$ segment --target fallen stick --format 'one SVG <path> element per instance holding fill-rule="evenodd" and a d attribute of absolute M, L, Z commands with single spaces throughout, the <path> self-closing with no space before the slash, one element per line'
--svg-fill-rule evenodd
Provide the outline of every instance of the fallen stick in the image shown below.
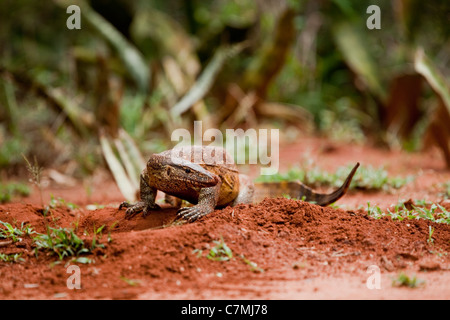
<path fill-rule="evenodd" d="M 12 244 L 12 241 L 11 240 L 7 241 L 4 241 L 0 242 L 0 247 L 9 246 L 7 245 Z"/>

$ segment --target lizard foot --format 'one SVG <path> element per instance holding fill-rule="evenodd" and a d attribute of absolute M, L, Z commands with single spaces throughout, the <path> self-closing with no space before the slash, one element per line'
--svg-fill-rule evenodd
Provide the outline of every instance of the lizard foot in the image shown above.
<path fill-rule="evenodd" d="M 127 202 L 122 202 L 119 207 L 119 211 L 123 208 L 127 208 L 126 213 L 126 217 L 128 217 L 129 218 L 142 211 L 144 217 L 147 216 L 150 210 L 160 209 L 159 205 L 155 204 L 151 206 L 146 203 L 142 201 L 140 201 L 135 204 L 131 204 Z"/>
<path fill-rule="evenodd" d="M 197 220 L 199 218 L 211 212 L 211 211 L 197 205 L 196 206 L 180 208 L 177 212 L 177 219 L 183 219 L 188 221 L 189 222 L 193 222 Z"/>

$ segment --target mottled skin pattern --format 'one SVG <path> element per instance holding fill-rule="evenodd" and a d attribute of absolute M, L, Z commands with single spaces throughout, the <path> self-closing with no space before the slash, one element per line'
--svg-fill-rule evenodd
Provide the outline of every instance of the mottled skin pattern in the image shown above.
<path fill-rule="evenodd" d="M 230 155 L 223 148 L 217 147 L 188 146 L 165 151 L 151 156 L 140 177 L 140 201 L 132 205 L 124 201 L 118 209 L 127 208 L 126 215 L 130 216 L 142 211 L 144 216 L 151 210 L 160 208 L 155 202 L 157 191 L 160 190 L 166 194 L 165 200 L 175 206 L 181 206 L 181 199 L 196 205 L 189 207 L 183 207 L 178 210 L 177 217 L 191 222 L 211 212 L 216 208 L 254 202 L 255 186 L 248 176 L 240 174 Z M 331 194 L 327 195 L 316 193 L 306 186 L 299 182 L 261 183 L 256 184 L 257 192 L 257 198 L 281 196 L 285 194 L 301 199 L 303 196 L 306 201 L 314 201 L 320 205 L 326 205 L 335 201 L 344 195 L 359 164 L 357 164 L 341 187 Z"/>

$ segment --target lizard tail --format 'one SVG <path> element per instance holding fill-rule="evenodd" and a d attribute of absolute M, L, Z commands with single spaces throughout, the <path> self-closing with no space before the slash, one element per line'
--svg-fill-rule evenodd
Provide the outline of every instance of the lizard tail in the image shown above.
<path fill-rule="evenodd" d="M 255 183 L 255 191 L 254 202 L 258 202 L 267 197 L 272 198 L 287 195 L 293 198 L 301 199 L 309 202 L 313 202 L 318 205 L 322 206 L 326 206 L 336 201 L 346 194 L 354 175 L 360 164 L 358 162 L 351 171 L 344 182 L 341 187 L 340 187 L 330 194 L 324 194 L 316 192 L 309 187 L 298 181 L 287 181 L 263 183 Z"/>
<path fill-rule="evenodd" d="M 337 189 L 332 193 L 328 194 L 317 193 L 307 186 L 301 183 L 299 183 L 300 188 L 299 193 L 300 194 L 299 199 L 305 198 L 304 199 L 309 202 L 314 202 L 318 205 L 322 206 L 326 206 L 336 201 L 345 195 L 350 185 L 354 175 L 360 164 L 359 165 L 359 161 L 353 168 L 342 185 L 342 186 Z"/>

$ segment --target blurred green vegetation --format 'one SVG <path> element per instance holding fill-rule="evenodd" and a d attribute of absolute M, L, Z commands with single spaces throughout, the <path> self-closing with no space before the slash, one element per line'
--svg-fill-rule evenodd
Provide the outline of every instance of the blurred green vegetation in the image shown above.
<path fill-rule="evenodd" d="M 188 0 L 184 1 L 166 0 L 144 1 L 106 0 L 74 1 L 57 0 L 41 2 L 26 0 L 2 0 L 0 4 L 0 170 L 3 177 L 26 172 L 22 156 L 36 157 L 41 166 L 57 168 L 67 174 L 81 177 L 92 174 L 99 166 L 106 166 L 99 141 L 100 135 L 119 140 L 123 128 L 144 155 L 171 146 L 170 135 L 174 128 L 184 127 L 192 130 L 193 120 L 204 120 L 203 127 L 229 128 L 292 127 L 300 132 L 360 143 L 370 141 L 390 147 L 400 147 L 413 151 L 434 142 L 442 149 L 450 168 L 448 116 L 450 108 L 449 82 L 450 43 L 449 2 L 434 0 L 424 2 L 416 0 L 376 1 L 325 0 L 321 1 L 220 0 L 214 1 Z M 81 30 L 68 30 L 66 7 L 75 3 L 81 7 Z M 381 8 L 381 30 L 366 28 L 367 7 L 374 4 Z"/>
<path fill-rule="evenodd" d="M 311 163 L 306 162 L 300 166 L 290 168 L 288 171 L 268 176 L 260 176 L 256 178 L 255 182 L 269 182 L 292 181 L 301 181 L 313 187 L 317 187 L 330 186 L 338 188 L 343 184 L 353 166 L 352 164 L 337 168 L 335 172 L 330 173 Z M 354 176 L 350 185 L 349 189 L 357 189 L 369 191 L 379 191 L 377 190 L 389 191 L 403 187 L 406 184 L 414 179 L 413 175 L 405 178 L 398 176 L 389 176 L 388 172 L 382 167 L 375 168 L 369 165 L 360 167 Z"/>
<path fill-rule="evenodd" d="M 15 196 L 25 196 L 29 195 L 30 191 L 29 187 L 27 185 L 20 183 L 12 183 L 6 184 L 0 183 L 0 203 L 4 203 L 8 202 Z"/>

